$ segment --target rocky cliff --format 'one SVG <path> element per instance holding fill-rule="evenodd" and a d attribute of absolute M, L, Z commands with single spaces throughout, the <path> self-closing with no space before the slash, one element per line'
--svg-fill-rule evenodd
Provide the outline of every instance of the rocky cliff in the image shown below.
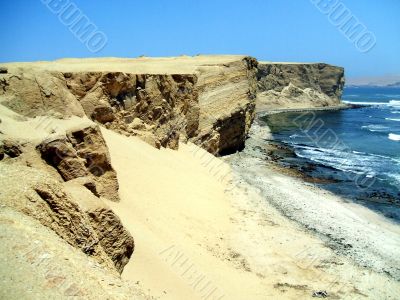
<path fill-rule="evenodd" d="M 321 63 L 284 63 L 260 62 L 258 66 L 257 81 L 258 79 L 258 95 L 257 102 L 258 110 L 289 108 L 308 108 L 340 105 L 340 101 L 344 85 L 344 68 Z"/>
<path fill-rule="evenodd" d="M 100 281 L 115 280 L 125 295 L 137 293 L 123 284 L 118 276 L 132 256 L 135 246 L 134 239 L 108 205 L 120 200 L 118 177 L 113 167 L 107 145 L 100 130 L 102 126 L 128 137 L 135 136 L 154 147 L 177 149 L 180 142 L 193 142 L 213 154 L 222 155 L 242 149 L 254 118 L 257 98 L 259 107 L 312 107 L 339 104 L 343 83 L 343 69 L 323 64 L 259 64 L 254 58 L 243 56 L 206 56 L 176 58 L 149 58 L 127 59 L 108 58 L 84 59 L 67 59 L 51 62 L 13 63 L 0 65 L 0 184 L 3 189 L 0 200 L 0 225 L 9 224 L 2 246 L 7 251 L 18 246 L 8 236 L 14 235 L 20 239 L 29 234 L 34 235 L 39 244 L 51 249 L 42 255 L 37 253 L 26 255 L 20 248 L 15 251 L 22 257 L 19 262 L 31 273 L 35 270 L 27 264 L 32 260 L 44 274 L 40 279 L 41 293 L 46 293 L 50 289 L 53 296 L 57 287 L 65 281 L 70 283 L 64 292 L 66 296 L 94 295 L 94 291 L 80 289 L 71 276 L 64 272 L 53 276 L 41 262 L 48 261 L 59 268 L 77 273 L 82 265 L 96 266 L 89 281 L 85 278 L 79 279 L 90 285 Z M 99 289 L 109 293 L 120 293 L 119 288 L 114 289 L 100 284 Z M 51 255 L 63 256 L 68 262 L 56 262 Z M 31 224 L 32 229 L 17 225 L 19 220 L 25 224 Z M 62 243 L 58 251 L 55 246 L 51 241 Z"/>
<path fill-rule="evenodd" d="M 128 136 L 137 136 L 155 147 L 177 148 L 180 140 L 190 140 L 214 154 L 232 151 L 242 148 L 254 116 L 256 92 L 256 82 L 257 62 L 253 58 L 241 56 L 198 56 L 161 59 L 140 58 L 136 59 L 69 59 L 51 62 L 5 64 L 6 72 L 0 76 L 0 102 L 14 111 L 29 117 L 48 115 L 65 117 L 73 115 L 78 116 L 86 116 L 108 128 Z"/>
<path fill-rule="evenodd" d="M 24 244 L 23 235 L 33 235 L 42 252 L 30 251 L 27 258 L 23 249 L 17 249 L 18 263 L 29 275 L 36 271 L 29 262 L 37 263 L 36 270 L 43 273 L 27 281 L 38 294 L 56 296 L 85 296 L 95 299 L 98 292 L 90 290 L 88 286 L 96 286 L 106 294 L 122 294 L 128 298 L 137 293 L 118 278 L 134 252 L 134 239 L 108 205 L 108 201 L 119 201 L 119 186 L 106 143 L 100 130 L 102 126 L 126 136 L 136 136 L 156 148 L 178 149 L 180 142 L 190 141 L 217 155 L 242 149 L 254 117 L 257 84 L 256 80 L 257 64 L 255 59 L 243 56 L 209 57 L 200 56 L 162 59 L 69 59 L 52 62 L 12 63 L 1 66 L 0 81 L 0 185 L 3 189 L 0 200 L 0 226 L 5 222 L 10 225 L 2 242 L 4 252 Z M 77 275 L 86 263 L 91 277 L 76 280 L 67 271 Z M 8 266 L 7 272 L 0 275 L 2 280 L 8 280 L 12 276 L 23 276 Z M 18 220 L 33 227 L 17 226 Z M 57 261 L 53 256 L 59 256 L 67 261 Z M 13 234 L 18 241 L 9 240 Z M 52 268 L 63 270 L 51 273 Z M 117 288 L 107 287 L 108 282 Z"/>

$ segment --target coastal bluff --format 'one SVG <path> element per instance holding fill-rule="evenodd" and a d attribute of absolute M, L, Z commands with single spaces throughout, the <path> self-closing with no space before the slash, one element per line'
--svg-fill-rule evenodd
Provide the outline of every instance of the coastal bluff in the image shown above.
<path fill-rule="evenodd" d="M 258 67 L 257 80 L 258 84 L 257 105 L 257 111 L 265 111 L 271 109 L 303 109 L 333 106 L 339 106 L 341 103 L 341 98 L 345 82 L 344 72 L 344 68 L 322 63 L 313 63 L 259 62 Z"/>
<path fill-rule="evenodd" d="M 213 154 L 235 151 L 244 147 L 244 142 L 254 118 L 257 87 L 256 77 L 257 69 L 257 61 L 253 58 L 245 56 L 200 56 L 192 57 L 182 56 L 171 58 L 150 58 L 144 57 L 133 59 L 111 58 L 76 59 L 63 59 L 49 62 L 17 63 L 4 64 L 3 68 L 8 70 L 0 76 L 0 103 L 23 116 L 30 117 L 49 115 L 65 117 L 72 116 L 84 116 L 122 134 L 129 136 L 137 136 L 157 148 L 163 147 L 177 149 L 180 141 L 191 141 Z"/>
<path fill-rule="evenodd" d="M 121 174 L 116 173 L 103 130 L 133 141 L 138 149 L 149 147 L 157 151 L 152 159 L 162 163 L 163 153 L 178 149 L 180 145 L 190 142 L 215 156 L 242 149 L 255 115 L 257 60 L 247 56 L 206 56 L 188 57 L 184 56 L 174 58 L 152 58 L 122 59 L 118 58 L 64 59 L 49 62 L 13 63 L 1 64 L 0 81 L 0 185 L 3 190 L 0 200 L 0 224 L 7 233 L 2 241 L 2 253 L 7 253 L 0 278 L 22 278 L 17 282 L 9 282 L 8 287 L 18 289 L 23 293 L 22 285 L 27 284 L 34 293 L 51 297 L 80 296 L 96 299 L 101 295 L 122 295 L 118 299 L 146 298 L 141 289 L 123 282 L 120 276 L 135 250 L 136 241 L 112 208 L 114 203 L 123 201 L 120 190 Z M 17 251 L 10 250 L 26 244 L 25 236 L 31 236 L 35 239 L 33 245 Z M 142 174 L 133 168 L 129 173 L 135 183 Z M 148 192 L 164 183 L 157 181 L 147 188 Z M 12 253 L 19 257 L 11 262 L 9 257 Z M 17 264 L 22 272 L 14 270 L 12 264 Z M 39 273 L 36 277 L 26 278 L 27 274 Z M 75 276 L 84 268 L 83 276 Z M 133 194 L 128 200 L 134 199 L 138 196 Z M 145 213 L 151 217 L 151 210 Z"/>
<path fill-rule="evenodd" d="M 158 58 L 113 58 L 63 59 L 52 61 L 0 64 L 0 185 L 3 190 L 0 200 L 0 224 L 3 234 L 0 252 L 5 253 L 0 277 L 10 290 L 17 289 L 16 298 L 26 297 L 25 290 L 44 297 L 83 297 L 94 299 L 107 296 L 111 299 L 151 299 L 140 285 L 127 283 L 120 276 L 138 250 L 140 258 L 161 249 L 153 247 L 155 239 L 164 248 L 164 235 L 171 229 L 170 241 L 179 233 L 201 212 L 198 231 L 211 239 L 214 228 L 206 229 L 217 220 L 225 220 L 227 229 L 231 227 L 225 212 L 232 209 L 225 194 L 227 173 L 219 174 L 222 179 L 216 180 L 204 166 L 213 161 L 215 170 L 221 168 L 221 161 L 215 157 L 242 150 L 256 114 L 256 108 L 320 107 L 339 105 L 344 82 L 343 69 L 323 64 L 301 64 L 261 63 L 249 56 L 232 55 Z M 243 259 L 229 249 L 226 260 L 219 260 L 211 254 L 210 264 L 216 262 L 231 272 L 244 264 Z M 156 231 L 149 223 L 167 219 Z M 214 242 L 222 243 L 225 231 L 221 231 Z M 155 263 L 156 259 L 143 260 L 138 264 Z M 238 263 L 234 267 L 224 262 L 232 260 Z M 247 278 L 248 269 L 237 273 Z M 182 223 L 170 224 L 176 217 Z M 188 244 L 198 245 L 194 237 Z"/>

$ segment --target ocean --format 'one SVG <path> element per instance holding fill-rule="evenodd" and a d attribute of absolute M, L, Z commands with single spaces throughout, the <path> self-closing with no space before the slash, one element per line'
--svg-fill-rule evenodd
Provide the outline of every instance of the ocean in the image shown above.
<path fill-rule="evenodd" d="M 292 150 L 295 154 L 279 158 L 278 163 L 286 167 L 295 168 L 309 176 L 320 179 L 319 186 L 342 196 L 347 199 L 364 205 L 395 221 L 400 223 L 400 88 L 378 88 L 350 87 L 344 89 L 343 102 L 363 105 L 358 108 L 333 111 L 299 112 L 291 112 L 268 115 L 260 118 L 270 127 L 274 141 Z"/>

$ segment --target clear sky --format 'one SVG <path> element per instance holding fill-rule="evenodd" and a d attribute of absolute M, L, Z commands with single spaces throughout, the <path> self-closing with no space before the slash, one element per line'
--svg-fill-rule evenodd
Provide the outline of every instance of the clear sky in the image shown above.
<path fill-rule="evenodd" d="M 152 56 L 166 56 L 206 54 L 249 54 L 261 60 L 278 61 L 323 62 L 344 66 L 348 77 L 400 74 L 400 0 L 340 0 L 376 37 L 376 46 L 366 53 L 360 53 L 338 28 L 331 24 L 329 18 L 318 10 L 311 0 L 164 0 L 99 0 L 93 1 L 73 0 L 61 0 L 73 2 L 107 37 L 108 42 L 102 50 L 96 53 L 90 52 L 86 46 L 78 40 L 48 7 L 39 0 L 1 0 L 0 5 L 0 62 L 15 61 L 50 60 L 67 57 L 117 56 L 121 57 Z"/>

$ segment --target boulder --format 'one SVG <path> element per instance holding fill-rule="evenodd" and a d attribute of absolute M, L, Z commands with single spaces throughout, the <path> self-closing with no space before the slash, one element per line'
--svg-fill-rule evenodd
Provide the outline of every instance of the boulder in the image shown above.
<path fill-rule="evenodd" d="M 93 119 L 103 124 L 109 122 L 111 122 L 115 120 L 115 116 L 111 106 L 96 106 L 92 114 L 92 119 Z"/>

